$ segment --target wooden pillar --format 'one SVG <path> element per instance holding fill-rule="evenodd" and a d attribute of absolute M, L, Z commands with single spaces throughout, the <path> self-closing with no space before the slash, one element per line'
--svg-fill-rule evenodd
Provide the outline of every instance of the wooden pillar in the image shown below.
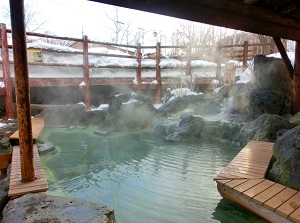
<path fill-rule="evenodd" d="M 300 41 L 296 41 L 295 58 L 294 71 L 293 76 L 293 80 L 294 88 L 292 100 L 292 113 L 294 114 L 300 111 Z"/>
<path fill-rule="evenodd" d="M 2 47 L 1 54 L 2 52 L 2 63 L 3 75 L 3 79 L 5 87 L 5 97 L 6 113 L 6 117 L 10 119 L 14 119 L 14 109 L 13 102 L 12 89 L 12 85 L 10 71 L 10 66 L 8 48 L 6 26 L 5 24 L 0 24 L 0 39 L 1 43 L 0 44 Z"/>
<path fill-rule="evenodd" d="M 245 70 L 248 66 L 247 62 L 248 58 L 248 53 L 249 43 L 248 41 L 244 41 L 243 56 L 243 70 Z"/>
<path fill-rule="evenodd" d="M 89 70 L 89 66 L 88 49 L 88 38 L 85 34 L 83 37 L 83 62 L 84 74 L 85 92 L 85 103 L 86 107 L 90 107 L 90 83 Z"/>
<path fill-rule="evenodd" d="M 142 44 L 138 43 L 137 48 L 137 60 L 138 64 L 137 71 L 137 93 L 141 93 L 141 45 Z"/>
<path fill-rule="evenodd" d="M 156 49 L 156 78 L 157 82 L 156 91 L 156 102 L 157 104 L 161 103 L 161 71 L 160 67 L 161 55 L 161 46 L 160 42 L 157 42 Z"/>
<path fill-rule="evenodd" d="M 30 98 L 29 79 L 27 58 L 26 37 L 25 33 L 24 14 L 24 1 L 22 0 L 18 1 L 10 0 L 11 23 L 12 29 L 13 48 L 14 62 L 15 77 L 17 108 L 17 113 L 19 133 L 20 152 L 21 172 L 21 178 L 22 182 L 30 182 L 35 180 L 34 162 L 33 155 L 33 147 L 32 128 L 31 119 Z"/>
<path fill-rule="evenodd" d="M 291 77 L 292 79 L 293 77 L 293 72 L 294 70 L 290 60 L 282 43 L 280 39 L 281 38 L 273 37 L 273 39 L 277 47 L 278 51 L 279 51 L 284 62 Z"/>
<path fill-rule="evenodd" d="M 187 52 L 186 67 L 186 75 L 191 75 L 191 47 L 189 43 L 187 46 Z"/>

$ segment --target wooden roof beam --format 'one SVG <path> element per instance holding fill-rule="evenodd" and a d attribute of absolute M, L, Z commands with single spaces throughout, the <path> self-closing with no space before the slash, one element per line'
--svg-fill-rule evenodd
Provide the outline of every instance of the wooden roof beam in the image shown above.
<path fill-rule="evenodd" d="M 158 0 L 109 0 L 90 0 L 94 1 L 118 6 L 155 13 L 189 20 L 208 24 L 230 28 L 244 31 L 293 40 L 300 40 L 300 23 L 297 21 L 290 18 L 286 18 L 277 14 L 274 12 L 257 7 L 244 3 L 235 3 L 234 1 L 214 0 L 215 1 L 208 0 L 204 0 L 196 2 L 194 1 L 184 1 Z"/>

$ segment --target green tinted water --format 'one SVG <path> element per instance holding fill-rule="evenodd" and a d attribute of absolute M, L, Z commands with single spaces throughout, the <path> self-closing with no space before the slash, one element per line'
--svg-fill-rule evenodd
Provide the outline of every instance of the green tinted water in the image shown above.
<path fill-rule="evenodd" d="M 264 222 L 264 221 L 229 202 L 221 198 L 212 179 L 228 164 L 241 148 L 230 148 L 225 145 L 209 145 L 204 143 L 184 144 L 167 143 L 159 137 L 148 133 L 138 133 L 116 134 L 106 137 L 94 136 L 91 129 L 82 131 L 74 130 L 48 129 L 43 132 L 42 139 L 50 142 L 58 147 L 58 152 L 41 156 L 49 186 L 50 194 L 81 198 L 108 205 L 115 209 L 116 223 L 203 223 L 218 222 L 231 223 L 242 222 Z"/>

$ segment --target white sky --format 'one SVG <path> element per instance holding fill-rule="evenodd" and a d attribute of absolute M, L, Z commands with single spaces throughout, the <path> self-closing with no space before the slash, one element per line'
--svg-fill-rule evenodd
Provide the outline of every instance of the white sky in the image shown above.
<path fill-rule="evenodd" d="M 29 0 L 34 3 L 36 7 L 35 9 L 40 12 L 39 17 L 42 21 L 49 20 L 43 27 L 44 30 L 61 36 L 76 37 L 82 37 L 82 28 L 85 35 L 87 35 L 92 39 L 110 41 L 110 31 L 107 26 L 112 26 L 112 22 L 107 17 L 106 13 L 113 17 L 115 14 L 115 6 L 92 2 L 85 0 Z M 179 22 L 185 20 L 182 20 L 165 16 L 128 9 L 123 8 L 119 8 L 119 21 L 125 23 L 132 22 L 131 29 L 138 31 L 138 28 L 142 28 L 146 31 L 151 30 L 155 30 L 160 31 L 163 35 L 170 36 L 173 31 L 179 26 Z M 8 7 L 9 0 L 0 0 L 0 11 L 3 6 Z M 2 16 L 0 12 L 0 22 L 7 23 Z"/>

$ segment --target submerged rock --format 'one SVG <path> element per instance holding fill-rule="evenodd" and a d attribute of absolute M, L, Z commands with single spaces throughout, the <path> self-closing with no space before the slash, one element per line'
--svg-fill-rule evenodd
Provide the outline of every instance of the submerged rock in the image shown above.
<path fill-rule="evenodd" d="M 39 152 L 40 155 L 43 155 L 56 150 L 56 147 L 53 145 L 49 143 L 45 144 L 47 143 L 37 143 L 37 148 Z"/>
<path fill-rule="evenodd" d="M 300 190 L 300 167 L 299 169 L 300 163 L 300 126 L 297 127 L 285 132 L 282 136 L 278 138 L 273 147 L 273 156 L 275 160 L 269 172 L 268 177 L 271 180 L 284 185 L 292 188 L 296 190 Z"/>
<path fill-rule="evenodd" d="M 88 201 L 66 197 L 62 197 L 44 194 L 28 194 L 10 201 L 6 206 L 3 211 L 3 218 L 2 223 L 23 222 L 59 222 L 82 223 L 113 223 L 114 219 L 114 210 L 104 205 L 103 205 Z"/>
<path fill-rule="evenodd" d="M 118 95 L 111 98 L 108 111 L 108 115 L 105 121 L 105 125 L 110 128 L 114 130 L 139 130 L 144 129 L 150 126 L 155 118 L 161 116 L 161 113 L 155 108 L 151 102 L 150 98 L 141 94 L 128 93 L 126 94 Z"/>
<path fill-rule="evenodd" d="M 289 122 L 288 120 L 278 115 L 270 114 L 263 114 L 253 121 L 249 122 L 245 124 L 241 131 L 244 136 L 250 140 L 265 141 L 271 142 L 275 142 L 277 135 L 284 130 L 288 130 L 294 127 L 295 127 L 295 125 L 290 123 Z"/>

